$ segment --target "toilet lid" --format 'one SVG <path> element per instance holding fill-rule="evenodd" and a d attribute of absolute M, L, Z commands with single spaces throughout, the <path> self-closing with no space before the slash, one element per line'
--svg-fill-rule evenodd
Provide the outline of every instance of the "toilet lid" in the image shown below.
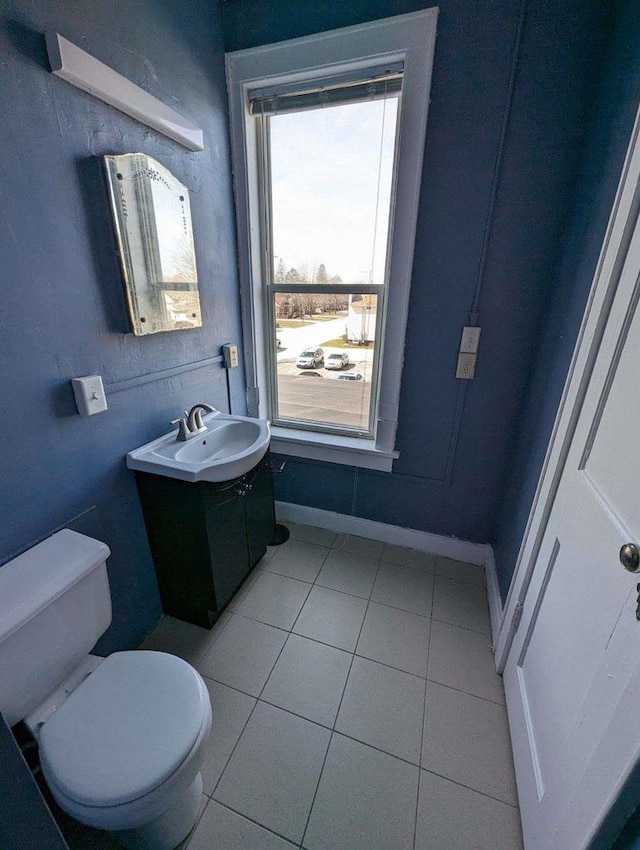
<path fill-rule="evenodd" d="M 79 686 L 42 727 L 39 741 L 41 762 L 47 780 L 73 801 L 90 806 L 112 806 L 131 801 L 150 792 L 173 774 L 192 749 L 207 718 L 208 692 L 201 677 L 187 662 L 169 654 L 147 651 L 113 653 Z"/>

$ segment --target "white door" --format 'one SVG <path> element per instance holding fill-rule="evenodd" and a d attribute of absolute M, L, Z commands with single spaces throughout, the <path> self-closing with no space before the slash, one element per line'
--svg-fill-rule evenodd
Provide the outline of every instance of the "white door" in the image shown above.
<path fill-rule="evenodd" d="M 586 847 L 640 755 L 640 623 L 636 617 L 639 578 L 621 565 L 620 550 L 626 544 L 640 545 L 640 244 L 638 217 L 638 150 L 632 150 L 628 160 L 627 183 L 618 193 L 629 201 L 614 211 L 609 230 L 621 236 L 603 247 L 608 278 L 599 282 L 603 292 L 598 316 L 583 336 L 582 370 L 571 378 L 583 386 L 570 410 L 565 411 L 566 451 L 558 456 L 551 508 L 541 524 L 519 626 L 507 657 L 504 674 L 526 849 L 576 850 Z M 627 562 L 634 560 L 635 548 L 627 552 Z"/>

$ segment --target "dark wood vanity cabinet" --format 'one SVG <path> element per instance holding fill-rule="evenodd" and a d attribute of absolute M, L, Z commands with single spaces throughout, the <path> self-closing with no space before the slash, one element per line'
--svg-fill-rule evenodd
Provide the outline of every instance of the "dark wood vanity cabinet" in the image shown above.
<path fill-rule="evenodd" d="M 274 499 L 271 466 L 268 453 L 252 470 L 239 478 L 221 483 L 199 482 L 193 483 L 137 471 L 135 475 L 141 501 L 164 612 L 178 618 L 207 628 L 211 627 L 247 575 L 265 553 L 269 541 L 273 539 L 275 524 Z"/>

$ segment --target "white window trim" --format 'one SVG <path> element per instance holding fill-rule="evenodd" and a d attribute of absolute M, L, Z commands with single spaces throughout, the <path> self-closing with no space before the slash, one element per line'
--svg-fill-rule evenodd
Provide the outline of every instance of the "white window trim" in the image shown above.
<path fill-rule="evenodd" d="M 267 377 L 265 337 L 265 293 L 262 283 L 262 252 L 258 202 L 259 184 L 256 123 L 247 110 L 247 90 L 275 82 L 282 83 L 341 71 L 391 61 L 403 61 L 404 71 L 398 147 L 395 207 L 391 238 L 386 321 L 375 446 L 371 440 L 282 427 L 273 428 L 272 449 L 281 453 L 388 471 L 397 455 L 395 445 L 411 276 L 412 270 L 438 9 L 434 8 L 284 42 L 228 53 L 226 59 L 242 305 L 243 341 L 249 415 L 267 417 Z"/>

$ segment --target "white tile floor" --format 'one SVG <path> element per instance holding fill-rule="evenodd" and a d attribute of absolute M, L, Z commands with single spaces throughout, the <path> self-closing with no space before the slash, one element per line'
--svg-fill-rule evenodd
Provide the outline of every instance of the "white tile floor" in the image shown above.
<path fill-rule="evenodd" d="M 192 662 L 206 679 L 213 706 L 213 729 L 203 767 L 206 806 L 187 845 L 190 850 L 276 850 L 294 847 L 323 850 L 518 850 L 522 845 L 502 682 L 494 671 L 483 569 L 411 550 L 309 527 L 291 526 L 291 539 L 281 547 L 270 549 L 211 632 L 165 617 L 141 647 L 173 652 Z"/>

